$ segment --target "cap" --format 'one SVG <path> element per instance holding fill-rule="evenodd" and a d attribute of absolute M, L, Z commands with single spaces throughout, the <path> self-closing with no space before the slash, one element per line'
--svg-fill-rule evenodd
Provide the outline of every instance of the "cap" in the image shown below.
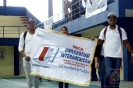
<path fill-rule="evenodd" d="M 28 20 L 28 24 L 30 22 L 35 22 L 34 18 L 29 18 Z"/>
<path fill-rule="evenodd" d="M 110 12 L 109 14 L 108 12 L 108 19 L 111 17 L 117 18 L 117 16 L 114 12 Z"/>

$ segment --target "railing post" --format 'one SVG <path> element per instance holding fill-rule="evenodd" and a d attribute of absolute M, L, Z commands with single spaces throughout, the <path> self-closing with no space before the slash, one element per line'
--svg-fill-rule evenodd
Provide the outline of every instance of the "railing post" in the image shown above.
<path fill-rule="evenodd" d="M 18 27 L 18 37 L 20 37 L 20 27 Z"/>
<path fill-rule="evenodd" d="M 70 5 L 71 11 L 71 18 L 73 21 L 73 10 L 72 5 Z"/>
<path fill-rule="evenodd" d="M 3 39 L 4 37 L 4 25 L 3 27 Z"/>
<path fill-rule="evenodd" d="M 80 7 L 81 9 L 80 2 L 81 4 L 80 0 L 79 1 L 79 18 L 81 15 L 81 10 Z"/>
<path fill-rule="evenodd" d="M 58 27 L 59 25 L 59 12 L 58 15 L 58 22 L 57 20 L 58 23 Z"/>

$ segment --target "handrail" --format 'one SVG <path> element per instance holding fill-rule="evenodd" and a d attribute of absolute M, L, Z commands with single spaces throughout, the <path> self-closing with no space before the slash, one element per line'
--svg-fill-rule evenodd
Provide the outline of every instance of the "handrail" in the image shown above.
<path fill-rule="evenodd" d="M 67 14 L 63 14 L 65 13 L 64 10 L 59 12 L 59 13 L 56 14 L 52 16 L 53 18 L 53 27 L 51 28 L 54 28 L 54 25 L 60 26 L 58 25 L 61 25 L 58 23 L 63 22 L 60 24 L 65 24 L 66 23 L 80 17 L 81 15 L 85 15 L 85 8 L 83 6 L 81 1 L 80 0 L 74 3 L 75 4 L 70 5 L 69 9 L 72 10 Z M 40 27 L 38 26 L 42 24 L 45 22 L 40 22 L 42 23 L 37 24 L 37 27 Z M 77 6 L 73 6 L 77 4 L 78 2 L 79 5 L 76 7 Z M 60 15 L 61 13 L 61 17 Z M 63 17 L 64 17 L 64 18 L 63 19 Z"/>
<path fill-rule="evenodd" d="M 27 30 L 27 27 L 25 26 L 0 26 L 0 38 L 19 38 L 21 33 Z"/>

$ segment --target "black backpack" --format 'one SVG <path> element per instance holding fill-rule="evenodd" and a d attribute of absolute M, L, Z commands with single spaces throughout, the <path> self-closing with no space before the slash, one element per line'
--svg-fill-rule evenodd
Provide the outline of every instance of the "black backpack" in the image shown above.
<path fill-rule="evenodd" d="M 23 35 L 24 40 L 24 44 L 23 49 L 25 49 L 25 40 L 27 33 L 27 31 L 25 31 Z"/>
<path fill-rule="evenodd" d="M 122 32 L 119 26 L 118 25 L 118 30 L 120 37 L 122 43 Z M 104 32 L 104 37 L 106 37 L 107 27 L 105 27 Z"/>

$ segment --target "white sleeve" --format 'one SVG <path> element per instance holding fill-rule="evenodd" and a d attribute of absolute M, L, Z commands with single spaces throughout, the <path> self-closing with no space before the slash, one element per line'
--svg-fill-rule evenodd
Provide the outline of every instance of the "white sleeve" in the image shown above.
<path fill-rule="evenodd" d="M 100 34 L 99 39 L 104 40 L 105 40 L 104 32 L 105 28 L 100 32 Z"/>
<path fill-rule="evenodd" d="M 24 38 L 23 37 L 24 33 L 23 32 L 20 36 L 18 48 L 19 52 L 22 50 L 23 50 L 24 42 Z"/>
<path fill-rule="evenodd" d="M 127 35 L 124 29 L 122 28 L 121 27 L 122 35 L 122 40 L 127 40 Z"/>

